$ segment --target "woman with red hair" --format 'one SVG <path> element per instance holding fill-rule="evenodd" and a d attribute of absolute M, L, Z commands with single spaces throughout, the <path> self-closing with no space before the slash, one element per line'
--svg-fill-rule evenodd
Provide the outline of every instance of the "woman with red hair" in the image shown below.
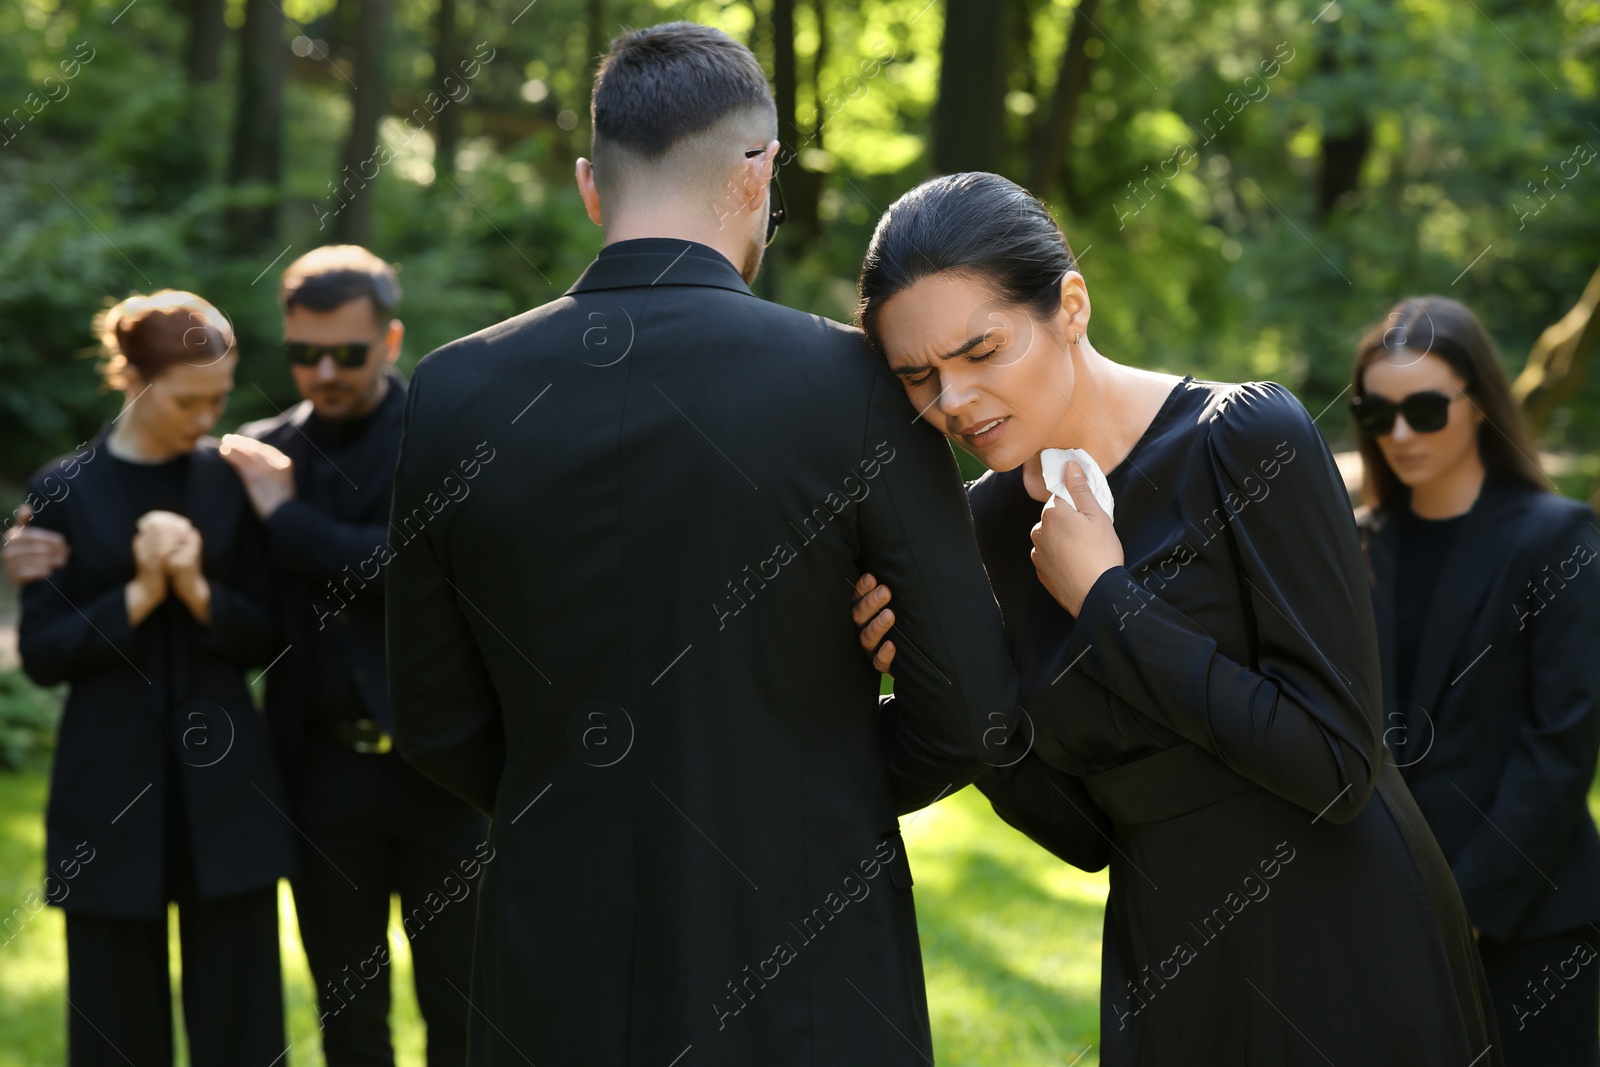
<path fill-rule="evenodd" d="M 173 1058 L 168 949 L 168 904 L 176 902 L 181 933 L 184 1017 L 195 1067 L 273 1063 L 285 1048 L 277 926 L 277 879 L 289 873 L 293 849 L 279 774 L 246 682 L 246 668 L 266 665 L 281 652 L 270 600 L 264 535 L 236 475 L 208 434 L 225 407 L 237 359 L 231 327 L 213 306 L 191 293 L 167 290 L 124 300 L 99 318 L 106 384 L 124 394 L 121 412 L 84 449 L 46 464 L 29 482 L 34 524 L 62 533 L 73 550 L 63 566 L 24 587 L 18 639 L 24 671 L 39 685 L 68 685 L 48 802 L 46 896 L 66 914 L 70 1065 L 170 1063 Z"/>

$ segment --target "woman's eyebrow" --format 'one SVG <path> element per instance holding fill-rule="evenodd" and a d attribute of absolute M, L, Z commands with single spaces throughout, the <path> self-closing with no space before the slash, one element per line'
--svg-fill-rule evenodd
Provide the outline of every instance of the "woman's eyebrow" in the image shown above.
<path fill-rule="evenodd" d="M 937 357 L 941 360 L 948 360 L 964 354 L 985 341 L 987 337 L 987 333 L 971 337 L 955 350 Z M 894 374 L 904 376 L 915 375 L 931 368 L 932 364 L 926 363 L 901 367 L 892 369 Z"/>

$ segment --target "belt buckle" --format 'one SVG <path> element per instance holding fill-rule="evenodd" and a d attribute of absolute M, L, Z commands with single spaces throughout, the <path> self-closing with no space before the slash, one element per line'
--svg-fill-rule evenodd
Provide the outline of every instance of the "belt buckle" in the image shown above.
<path fill-rule="evenodd" d="M 387 754 L 393 747 L 392 737 L 373 719 L 357 719 L 353 724 L 357 735 L 350 740 L 351 748 L 356 752 L 370 754 Z"/>

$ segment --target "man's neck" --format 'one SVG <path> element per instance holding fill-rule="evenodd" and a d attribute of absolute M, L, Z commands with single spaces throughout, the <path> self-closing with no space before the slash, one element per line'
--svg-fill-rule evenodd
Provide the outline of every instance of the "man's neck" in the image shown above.
<path fill-rule="evenodd" d="M 691 217 L 693 213 L 687 210 L 656 209 L 646 213 L 625 215 L 608 224 L 605 229 L 603 244 L 609 246 L 623 241 L 646 238 L 659 238 L 694 242 L 716 250 L 738 269 L 742 270 L 743 242 L 731 226 L 709 225 Z"/>
<path fill-rule="evenodd" d="M 390 386 L 388 373 L 386 369 L 379 373 L 376 387 L 367 401 L 360 409 L 352 413 L 349 417 L 349 421 L 361 419 L 371 414 L 382 402 Z"/>
<path fill-rule="evenodd" d="M 381 372 L 375 389 L 359 408 L 352 409 L 339 417 L 331 417 L 313 407 L 311 417 L 317 420 L 331 432 L 337 434 L 350 430 L 358 423 L 370 416 L 382 403 L 390 387 L 389 374 L 386 368 Z"/>

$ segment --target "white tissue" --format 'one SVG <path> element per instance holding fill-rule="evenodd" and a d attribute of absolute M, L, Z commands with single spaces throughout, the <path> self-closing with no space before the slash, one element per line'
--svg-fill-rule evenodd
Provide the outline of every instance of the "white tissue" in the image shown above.
<path fill-rule="evenodd" d="M 1090 455 L 1082 449 L 1059 449 L 1049 448 L 1040 453 L 1043 477 L 1047 487 L 1054 495 L 1075 508 L 1070 492 L 1064 483 L 1066 463 L 1070 460 L 1076 460 L 1085 474 L 1094 497 L 1106 514 L 1114 520 L 1114 500 L 1106 476 Z"/>

